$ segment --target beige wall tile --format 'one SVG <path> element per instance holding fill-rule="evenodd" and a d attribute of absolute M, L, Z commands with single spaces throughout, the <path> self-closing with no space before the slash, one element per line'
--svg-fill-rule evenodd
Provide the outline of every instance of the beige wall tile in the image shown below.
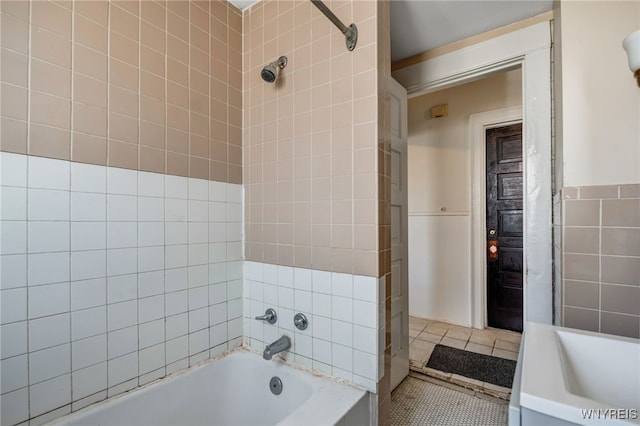
<path fill-rule="evenodd" d="M 602 226 L 638 227 L 640 227 L 640 199 L 620 199 L 616 200 L 602 200 Z"/>
<path fill-rule="evenodd" d="M 625 185 L 620 185 L 620 198 L 640 198 L 640 184 L 627 184 Z"/>
<path fill-rule="evenodd" d="M 17 0 L 9 0 L 0 2 L 0 10 L 3 15 L 10 15 L 19 19 L 26 21 L 29 19 L 30 3 L 25 1 Z"/>
<path fill-rule="evenodd" d="M 601 256 L 602 278 L 602 283 L 613 283 L 640 286 L 640 257 L 627 257 Z"/>
<path fill-rule="evenodd" d="M 609 255 L 640 256 L 640 228 L 602 228 L 602 254 Z"/>
<path fill-rule="evenodd" d="M 74 93 L 74 101 L 102 108 L 107 108 L 107 83 L 93 78 L 87 77 L 81 74 L 75 73 L 73 77 Z"/>
<path fill-rule="evenodd" d="M 109 22 L 111 31 L 115 32 L 137 42 L 138 41 L 139 21 L 135 13 L 130 13 L 135 9 L 132 7 L 127 7 L 126 2 L 110 2 L 110 13 Z"/>
<path fill-rule="evenodd" d="M 71 104 L 70 100 L 56 97 L 47 94 L 36 92 L 31 92 L 30 103 L 30 117 L 31 121 L 38 123 L 56 127 L 67 130 L 70 129 L 71 119 Z"/>
<path fill-rule="evenodd" d="M 600 286 L 598 283 L 581 281 L 565 280 L 563 281 L 564 288 L 564 304 L 569 306 L 595 309 L 599 309 L 600 305 Z"/>
<path fill-rule="evenodd" d="M 0 150 L 22 154 L 27 154 L 27 122 L 22 120 L 16 120 L 6 117 L 0 117 Z"/>
<path fill-rule="evenodd" d="M 173 105 L 183 108 L 189 108 L 189 91 L 187 87 L 182 85 L 167 81 L 167 102 Z M 224 110 L 226 111 L 226 105 L 223 105 Z"/>
<path fill-rule="evenodd" d="M 574 199 L 579 199 L 579 188 L 577 187 L 563 187 L 561 190 L 561 196 L 563 200 Z"/>
<path fill-rule="evenodd" d="M 108 126 L 109 132 L 109 139 L 112 139 L 131 144 L 138 144 L 138 121 L 136 118 L 132 118 L 128 116 L 112 112 L 109 112 Z M 130 169 L 135 167 L 126 167 Z"/>
<path fill-rule="evenodd" d="M 11 99 L 11 106 L 5 101 L 2 106 L 2 150 L 31 153 L 76 161 L 218 179 L 225 181 L 242 182 L 243 95 L 242 90 L 242 20 L 240 11 L 231 12 L 226 2 L 208 3 L 94 0 L 90 2 L 1 2 L 2 35 L 1 44 L 3 99 Z M 209 131 L 215 132 L 215 139 L 221 148 L 210 152 Z M 210 69 L 210 52 L 217 54 L 219 64 Z M 31 98 L 25 90 L 31 74 Z M 164 149 L 175 153 L 165 159 Z M 27 106 L 30 110 L 31 123 L 27 122 Z M 30 30 L 28 19 L 34 24 Z"/>
<path fill-rule="evenodd" d="M 70 131 L 67 129 L 62 129 L 51 127 L 41 125 L 32 121 L 29 130 L 29 147 L 28 154 L 38 156 L 66 160 L 70 160 Z"/>
<path fill-rule="evenodd" d="M 175 60 L 184 64 L 189 64 L 189 48 L 188 43 L 174 36 L 168 35 L 167 38 L 167 57 Z"/>
<path fill-rule="evenodd" d="M 165 105 L 166 105 L 163 101 L 147 97 L 148 96 L 140 95 L 140 118 L 153 123 L 164 125 L 166 121 Z"/>
<path fill-rule="evenodd" d="M 142 120 L 140 122 L 140 144 L 149 147 L 153 147 L 158 149 L 165 150 L 165 127 L 162 125 L 149 122 Z"/>
<path fill-rule="evenodd" d="M 586 227 L 565 227 L 564 230 L 563 244 L 565 253 L 576 253 L 599 254 L 600 246 L 600 229 L 594 227 L 590 228 Z"/>
<path fill-rule="evenodd" d="M 167 125 L 172 128 L 185 131 L 189 131 L 189 111 L 186 109 L 184 109 L 167 105 Z"/>
<path fill-rule="evenodd" d="M 228 164 L 227 167 L 227 181 L 230 183 L 242 184 L 243 180 L 242 173 L 242 166 L 241 166 L 234 164 Z"/>
<path fill-rule="evenodd" d="M 190 91 L 190 99 L 189 106 L 191 110 L 200 114 L 205 115 L 209 115 L 209 97 L 205 94 L 195 91 Z M 222 123 L 226 128 L 226 116 Z"/>
<path fill-rule="evenodd" d="M 40 29 L 36 27 L 32 27 L 31 36 L 31 53 L 33 57 L 43 60 L 67 69 L 71 69 L 71 41 L 48 31 Z"/>
<path fill-rule="evenodd" d="M 87 163 L 101 165 L 107 165 L 107 143 L 106 138 L 100 137 L 74 132 L 72 141 L 71 160 L 75 162 Z"/>
<path fill-rule="evenodd" d="M 234 182 L 229 179 L 229 172 L 227 163 L 211 160 L 209 164 L 209 179 L 219 181 L 225 181 Z"/>
<path fill-rule="evenodd" d="M 135 92 L 138 92 L 139 88 L 138 79 L 139 77 L 137 68 L 114 58 L 110 58 L 109 63 L 110 61 L 110 83 Z"/>
<path fill-rule="evenodd" d="M 139 102 L 137 93 L 114 85 L 109 85 L 109 110 L 132 117 L 138 117 L 138 104 Z"/>
<path fill-rule="evenodd" d="M 209 145 L 210 145 L 210 158 L 216 161 L 225 162 L 227 158 L 227 153 L 228 147 L 226 143 L 217 142 L 212 140 Z"/>
<path fill-rule="evenodd" d="M 73 49 L 74 62 L 73 66 L 74 68 L 74 72 L 89 76 L 102 81 L 107 81 L 108 61 L 108 57 L 105 55 L 75 43 Z"/>
<path fill-rule="evenodd" d="M 625 315 L 607 312 L 601 312 L 601 332 L 604 333 L 619 335 L 635 338 L 640 338 L 640 317 L 632 315 Z"/>
<path fill-rule="evenodd" d="M 198 27 L 192 22 L 189 28 L 190 32 L 190 45 L 195 48 L 207 53 L 209 52 L 209 35 L 207 31 L 202 29 Z M 208 22 L 208 18 L 204 14 L 196 15 L 197 16 L 204 17 Z M 215 40 L 216 43 L 220 41 Z"/>
<path fill-rule="evenodd" d="M 135 16 L 139 16 L 139 12 L 140 2 L 135 0 L 114 0 L 113 3 L 114 4 L 122 9 L 127 11 Z"/>
<path fill-rule="evenodd" d="M 563 205 L 564 219 L 564 226 L 600 226 L 600 200 L 566 200 Z"/>
<path fill-rule="evenodd" d="M 147 47 L 141 44 L 140 49 L 140 68 L 151 73 L 161 77 L 165 77 L 165 58 L 163 54 L 157 51 Z"/>
<path fill-rule="evenodd" d="M 29 46 L 29 25 L 27 20 L 23 20 L 3 13 L 0 17 L 0 33 L 1 37 L 0 40 L 1 46 L 23 54 L 28 54 Z"/>
<path fill-rule="evenodd" d="M 138 170 L 138 145 L 114 140 L 108 140 L 108 166 L 124 168 Z"/>
<path fill-rule="evenodd" d="M 169 174 L 188 177 L 189 175 L 189 159 L 188 155 L 178 154 L 180 153 L 167 152 L 167 173 Z"/>
<path fill-rule="evenodd" d="M 105 27 L 108 25 L 108 16 L 109 4 L 107 0 L 94 0 L 90 1 L 78 1 L 74 3 L 74 12 L 88 19 Z"/>
<path fill-rule="evenodd" d="M 377 247 L 377 234 L 378 228 L 372 225 L 355 225 L 354 228 L 354 248 L 358 250 L 364 250 L 375 251 Z"/>
<path fill-rule="evenodd" d="M 3 83 L 1 87 L 2 98 L 0 101 L 0 116 L 26 121 L 27 120 L 28 98 L 28 92 L 26 88 L 19 87 Z"/>
<path fill-rule="evenodd" d="M 154 25 L 163 31 L 166 27 L 166 7 L 164 3 L 160 3 L 152 1 L 142 1 L 141 4 L 141 18 L 146 21 Z"/>
<path fill-rule="evenodd" d="M 564 325 L 596 330 L 606 333 L 638 337 L 640 322 L 640 227 L 640 204 L 637 199 L 624 197 L 634 197 L 635 185 L 612 185 L 588 187 L 563 188 L 564 236 L 562 243 L 564 254 Z M 601 254 L 592 256 L 567 254 L 580 249 Z M 600 251 L 593 251 L 596 232 L 601 235 Z M 585 306 L 594 310 L 580 310 L 566 305 Z M 600 294 L 600 303 L 595 305 L 596 287 Z M 591 281 L 588 283 L 579 283 L 570 279 Z M 598 314 L 598 327 L 594 326 Z M 574 225 L 589 226 L 581 228 Z"/>
<path fill-rule="evenodd" d="M 580 199 L 599 199 L 614 198 L 618 198 L 618 185 L 604 185 L 602 186 L 590 186 L 580 187 L 579 194 Z"/>
<path fill-rule="evenodd" d="M 189 129 L 191 133 L 197 135 L 209 138 L 209 120 L 208 116 L 201 115 L 194 112 L 191 112 L 189 119 L 190 120 L 189 125 Z"/>
<path fill-rule="evenodd" d="M 599 313 L 597 310 L 593 310 L 569 307 L 565 307 L 563 315 L 563 325 L 566 327 L 574 328 L 591 331 L 600 331 L 599 322 Z"/>
<path fill-rule="evenodd" d="M 144 146 L 140 146 L 140 170 L 151 172 L 161 173 L 165 173 L 166 164 L 165 153 L 164 149 L 156 149 Z"/>
<path fill-rule="evenodd" d="M 135 42 L 130 39 L 115 32 L 111 32 L 109 37 L 110 39 L 110 48 L 109 46 L 110 57 L 117 59 L 133 67 L 138 67 L 139 63 L 139 43 Z"/>
<path fill-rule="evenodd" d="M 0 49 L 0 73 L 3 82 L 27 88 L 28 84 L 28 56 L 20 54 L 4 48 Z"/>
<path fill-rule="evenodd" d="M 165 101 L 165 80 L 164 78 L 145 71 L 140 71 L 140 93 L 147 96 L 163 102 Z"/>
<path fill-rule="evenodd" d="M 170 12 L 167 13 L 167 31 L 170 35 L 187 43 L 189 39 L 189 25 L 188 18 L 185 19 L 174 13 L 173 14 L 174 7 L 171 7 L 180 2 L 169 2 L 168 5 Z"/>
<path fill-rule="evenodd" d="M 195 135 L 190 135 L 190 150 L 189 152 L 191 156 L 195 156 L 204 158 L 209 159 L 209 143 L 208 138 Z M 208 165 L 207 168 L 208 171 Z"/>
<path fill-rule="evenodd" d="M 166 129 L 167 135 L 167 150 L 178 153 L 188 154 L 189 146 L 189 137 L 188 132 L 182 131 L 178 129 L 174 129 L 169 127 Z"/>
<path fill-rule="evenodd" d="M 179 0 L 172 2 L 167 5 L 168 9 L 172 12 L 186 20 L 190 19 L 189 18 L 189 14 L 190 10 L 188 1 Z"/>
<path fill-rule="evenodd" d="M 75 43 L 78 43 L 103 53 L 107 53 L 108 40 L 107 33 L 108 35 L 107 28 L 95 24 L 95 22 L 83 17 L 78 14 L 75 14 L 74 19 L 74 35 L 73 39 Z M 81 3 L 89 3 L 91 2 L 83 1 Z"/>
<path fill-rule="evenodd" d="M 211 2 L 210 6 L 210 10 L 211 16 L 216 18 L 219 22 L 219 24 L 227 25 L 227 10 L 230 5 L 226 2 Z"/>
<path fill-rule="evenodd" d="M 148 23 L 142 20 L 141 25 L 141 44 L 161 53 L 166 53 L 166 41 L 165 33 L 162 29 Z"/>
<path fill-rule="evenodd" d="M 45 93 L 69 99 L 71 96 L 71 70 L 63 68 L 35 59 L 31 60 L 31 89 Z"/>
<path fill-rule="evenodd" d="M 107 137 L 107 111 L 104 109 L 82 104 L 76 102 L 73 106 L 73 128 L 80 132 L 96 136 L 103 137 Z"/>
<path fill-rule="evenodd" d="M 602 300 L 601 309 L 604 311 L 615 312 L 627 314 L 640 315 L 640 287 L 636 286 L 613 285 L 607 284 L 602 284 L 601 290 L 602 294 L 601 296 Z"/>

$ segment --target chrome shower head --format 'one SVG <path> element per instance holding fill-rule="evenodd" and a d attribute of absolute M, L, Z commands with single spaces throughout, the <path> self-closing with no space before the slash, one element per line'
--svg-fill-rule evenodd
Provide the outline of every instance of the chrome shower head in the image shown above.
<path fill-rule="evenodd" d="M 278 74 L 278 70 L 284 68 L 287 64 L 287 56 L 280 56 L 277 61 L 272 62 L 264 67 L 261 72 L 261 76 L 264 81 L 269 83 L 273 83 L 276 79 Z"/>

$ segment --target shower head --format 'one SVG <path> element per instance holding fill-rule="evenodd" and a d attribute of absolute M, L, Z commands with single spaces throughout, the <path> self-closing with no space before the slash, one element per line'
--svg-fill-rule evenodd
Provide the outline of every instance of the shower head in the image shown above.
<path fill-rule="evenodd" d="M 261 72 L 261 76 L 264 81 L 269 83 L 273 83 L 276 79 L 278 74 L 278 70 L 284 68 L 287 64 L 287 56 L 280 56 L 277 61 L 272 62 L 264 67 Z"/>

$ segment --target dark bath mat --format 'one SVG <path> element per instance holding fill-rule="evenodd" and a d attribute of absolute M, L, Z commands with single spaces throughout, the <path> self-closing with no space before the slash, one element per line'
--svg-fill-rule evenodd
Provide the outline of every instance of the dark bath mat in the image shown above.
<path fill-rule="evenodd" d="M 510 388 L 511 389 L 517 361 L 486 355 L 470 352 L 447 346 L 437 344 L 425 366 L 444 372 L 456 374 L 500 386 Z"/>

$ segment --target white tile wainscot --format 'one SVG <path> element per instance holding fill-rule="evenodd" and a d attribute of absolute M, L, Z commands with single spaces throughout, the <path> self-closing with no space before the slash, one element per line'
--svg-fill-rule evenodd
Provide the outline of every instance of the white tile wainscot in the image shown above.
<path fill-rule="evenodd" d="M 289 361 L 353 383 L 375 393 L 384 370 L 384 286 L 379 284 L 379 278 L 244 261 L 244 338 L 246 344 L 261 352 L 265 346 L 285 334 L 291 338 L 292 349 L 283 355 Z M 278 316 L 277 323 L 273 325 L 254 319 L 257 315 L 263 315 L 267 308 L 274 308 Z M 294 327 L 293 317 L 298 312 L 304 313 L 310 322 L 308 328 L 302 332 Z"/>
<path fill-rule="evenodd" d="M 242 186 L 218 182 L 85 164 L 0 152 L 1 315 L 0 320 L 1 424 L 16 424 L 32 418 L 32 424 L 38 424 L 141 385 L 242 344 Z"/>

